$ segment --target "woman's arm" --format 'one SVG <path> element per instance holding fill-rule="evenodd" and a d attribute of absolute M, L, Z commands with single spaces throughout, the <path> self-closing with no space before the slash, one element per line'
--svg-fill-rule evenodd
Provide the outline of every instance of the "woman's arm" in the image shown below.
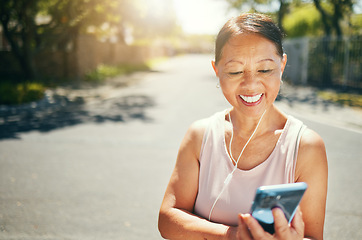
<path fill-rule="evenodd" d="M 304 195 L 300 205 L 305 226 L 305 236 L 315 239 L 321 240 L 323 237 L 325 214 L 327 192 L 328 176 L 328 169 L 326 153 L 324 142 L 318 134 L 308 128 L 302 136 L 298 153 L 295 178 L 297 182 L 305 182 L 308 184 L 308 188 Z"/>
<path fill-rule="evenodd" d="M 198 190 L 199 166 L 199 157 L 201 145 L 204 133 L 203 121 L 199 121 L 192 125 L 187 132 L 181 144 L 178 155 L 175 167 L 166 191 L 159 213 L 159 230 L 162 236 L 167 239 L 186 239 L 190 240 L 195 239 L 206 239 L 210 240 L 215 239 L 224 239 L 231 234 L 231 227 L 210 222 L 193 214 L 192 214 Z"/>

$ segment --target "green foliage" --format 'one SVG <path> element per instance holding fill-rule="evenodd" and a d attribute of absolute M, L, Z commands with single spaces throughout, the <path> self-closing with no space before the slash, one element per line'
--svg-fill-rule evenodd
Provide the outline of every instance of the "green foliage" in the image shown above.
<path fill-rule="evenodd" d="M 0 104 L 7 104 L 9 105 L 26 103 L 39 100 L 43 98 L 44 96 L 45 88 L 42 84 L 38 83 L 19 83 L 15 84 L 10 82 L 1 82 L 0 85 Z"/>
<path fill-rule="evenodd" d="M 89 82 L 96 83 L 100 83 L 109 78 L 115 77 L 117 76 L 124 75 L 139 71 L 146 71 L 150 69 L 147 64 L 121 64 L 117 66 L 113 66 L 101 64 L 94 70 L 85 75 L 85 80 Z"/>
<path fill-rule="evenodd" d="M 322 25 L 319 13 L 312 4 L 307 4 L 302 6 L 294 8 L 289 14 L 284 17 L 283 25 L 287 34 L 287 37 L 294 38 L 292 37 L 311 36 L 317 36 L 322 35 Z"/>
<path fill-rule="evenodd" d="M 343 105 L 355 107 L 362 108 L 362 95 L 358 94 L 344 93 L 340 93 L 328 91 L 320 91 L 319 93 L 318 91 L 318 96 L 325 100 L 341 104 Z"/>
<path fill-rule="evenodd" d="M 306 1 L 298 0 L 279 0 L 275 1 L 265 0 L 225 0 L 231 8 L 245 11 L 246 10 L 261 12 L 276 16 L 278 25 L 289 37 L 312 36 L 316 36 L 325 35 L 330 36 L 334 35 L 339 36 L 361 33 L 361 18 L 357 15 L 353 13 L 353 6 L 358 5 L 358 1 L 354 0 L 310 0 Z M 279 9 L 276 8 L 279 4 Z"/>
<path fill-rule="evenodd" d="M 354 35 L 362 34 L 362 14 L 355 14 L 351 16 L 351 34 L 356 34 Z"/>
<path fill-rule="evenodd" d="M 176 26 L 176 22 L 172 2 L 167 0 L 52 0 L 2 0 L 0 3 L 0 20 L 4 35 L 11 46 L 11 50 L 17 59 L 25 79 L 34 79 L 38 77 L 41 72 L 34 63 L 37 54 L 43 51 L 61 50 L 66 51 L 76 51 L 77 41 L 79 34 L 92 32 L 94 34 L 100 33 L 102 38 L 113 38 L 116 36 L 121 40 L 126 36 L 125 32 L 131 32 L 134 38 L 146 36 L 156 37 L 169 34 Z"/>

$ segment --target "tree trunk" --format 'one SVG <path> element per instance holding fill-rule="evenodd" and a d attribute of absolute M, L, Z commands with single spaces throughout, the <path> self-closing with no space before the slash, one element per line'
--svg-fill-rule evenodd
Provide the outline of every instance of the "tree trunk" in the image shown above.
<path fill-rule="evenodd" d="M 324 9 L 322 7 L 320 3 L 320 0 L 313 0 L 317 10 L 318 10 L 321 15 L 322 21 L 324 28 L 326 37 L 331 35 L 331 25 L 330 27 L 328 16 Z"/>
<path fill-rule="evenodd" d="M 21 47 L 18 42 L 14 39 L 12 37 L 8 29 L 8 27 L 6 23 L 2 22 L 2 24 L 4 35 L 11 47 L 11 51 L 14 55 L 18 62 L 21 69 L 23 78 L 26 79 L 34 79 L 36 75 L 35 72 L 35 68 L 29 43 L 23 42 L 23 46 Z"/>
<path fill-rule="evenodd" d="M 3 15 L 3 18 L 1 19 L 1 23 L 3 30 L 4 35 L 11 47 L 11 51 L 14 55 L 18 62 L 22 72 L 23 81 L 25 79 L 30 80 L 34 79 L 36 75 L 35 67 L 31 45 L 31 37 L 27 31 L 23 29 L 20 35 L 21 37 L 20 41 L 14 37 L 14 35 L 9 31 L 10 17 L 7 15 Z"/>
<path fill-rule="evenodd" d="M 24 28 L 21 35 L 22 35 L 22 49 L 21 47 L 22 52 L 22 56 L 21 63 L 23 72 L 26 79 L 27 80 L 33 80 L 36 76 L 36 72 L 34 58 L 34 50 L 33 50 L 31 45 L 32 37 L 31 29 L 29 27 L 28 29 Z"/>
<path fill-rule="evenodd" d="M 34 56 L 29 46 L 27 46 L 27 47 L 23 49 L 23 56 L 19 59 L 22 70 L 25 80 L 33 80 L 37 77 L 36 70 L 34 59 Z"/>
<path fill-rule="evenodd" d="M 337 36 L 339 37 L 342 36 L 342 31 L 340 25 L 340 19 L 344 18 L 343 17 L 342 11 L 342 7 L 340 3 L 338 2 L 336 2 L 334 6 L 334 13 L 332 17 L 332 20 L 333 26 Z"/>
<path fill-rule="evenodd" d="M 283 21 L 285 14 L 287 10 L 287 6 L 288 6 L 285 2 L 285 0 L 280 0 L 280 5 L 278 13 L 278 26 L 280 30 L 284 33 L 285 33 L 285 31 L 283 25 Z"/>
<path fill-rule="evenodd" d="M 313 0 L 315 5 L 317 9 L 321 15 L 322 21 L 324 28 L 326 37 L 324 38 L 323 47 L 324 53 L 326 57 L 325 59 L 326 59 L 324 63 L 324 69 L 322 79 L 323 77 L 322 82 L 325 87 L 329 87 L 332 86 L 332 76 L 331 71 L 332 67 L 331 56 L 331 45 L 330 40 L 331 32 L 331 28 L 329 20 L 329 17 L 325 11 L 322 7 L 320 3 L 320 0 Z"/>

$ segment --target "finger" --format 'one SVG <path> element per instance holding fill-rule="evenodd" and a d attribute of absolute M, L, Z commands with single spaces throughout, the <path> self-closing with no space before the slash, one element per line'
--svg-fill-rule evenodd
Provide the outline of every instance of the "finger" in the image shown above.
<path fill-rule="evenodd" d="M 275 234 L 283 239 L 284 238 L 286 238 L 289 234 L 290 236 L 290 231 L 288 222 L 283 212 L 280 208 L 274 208 L 272 211 L 274 219 L 274 222 Z"/>
<path fill-rule="evenodd" d="M 266 239 L 271 236 L 269 233 L 265 232 L 261 225 L 260 225 L 256 219 L 249 214 L 243 214 L 242 216 L 254 240 L 255 239 Z"/>
<path fill-rule="evenodd" d="M 238 223 L 237 239 L 241 239 L 252 240 L 252 237 L 246 224 L 241 214 L 238 215 L 239 221 L 238 219 L 239 225 Z"/>
<path fill-rule="evenodd" d="M 302 217 L 302 213 L 299 207 L 298 207 L 295 215 L 291 223 L 291 225 L 295 230 L 298 234 L 299 235 L 304 236 L 304 226 L 305 228 L 304 222 Z"/>

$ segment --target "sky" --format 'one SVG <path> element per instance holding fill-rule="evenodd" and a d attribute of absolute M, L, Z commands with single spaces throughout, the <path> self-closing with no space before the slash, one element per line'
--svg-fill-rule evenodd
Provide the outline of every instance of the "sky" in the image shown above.
<path fill-rule="evenodd" d="M 173 0 L 177 17 L 180 25 L 181 25 L 185 33 L 198 34 L 217 34 L 226 21 L 231 17 L 237 15 L 235 11 L 234 12 L 228 11 L 228 6 L 225 0 Z"/>

